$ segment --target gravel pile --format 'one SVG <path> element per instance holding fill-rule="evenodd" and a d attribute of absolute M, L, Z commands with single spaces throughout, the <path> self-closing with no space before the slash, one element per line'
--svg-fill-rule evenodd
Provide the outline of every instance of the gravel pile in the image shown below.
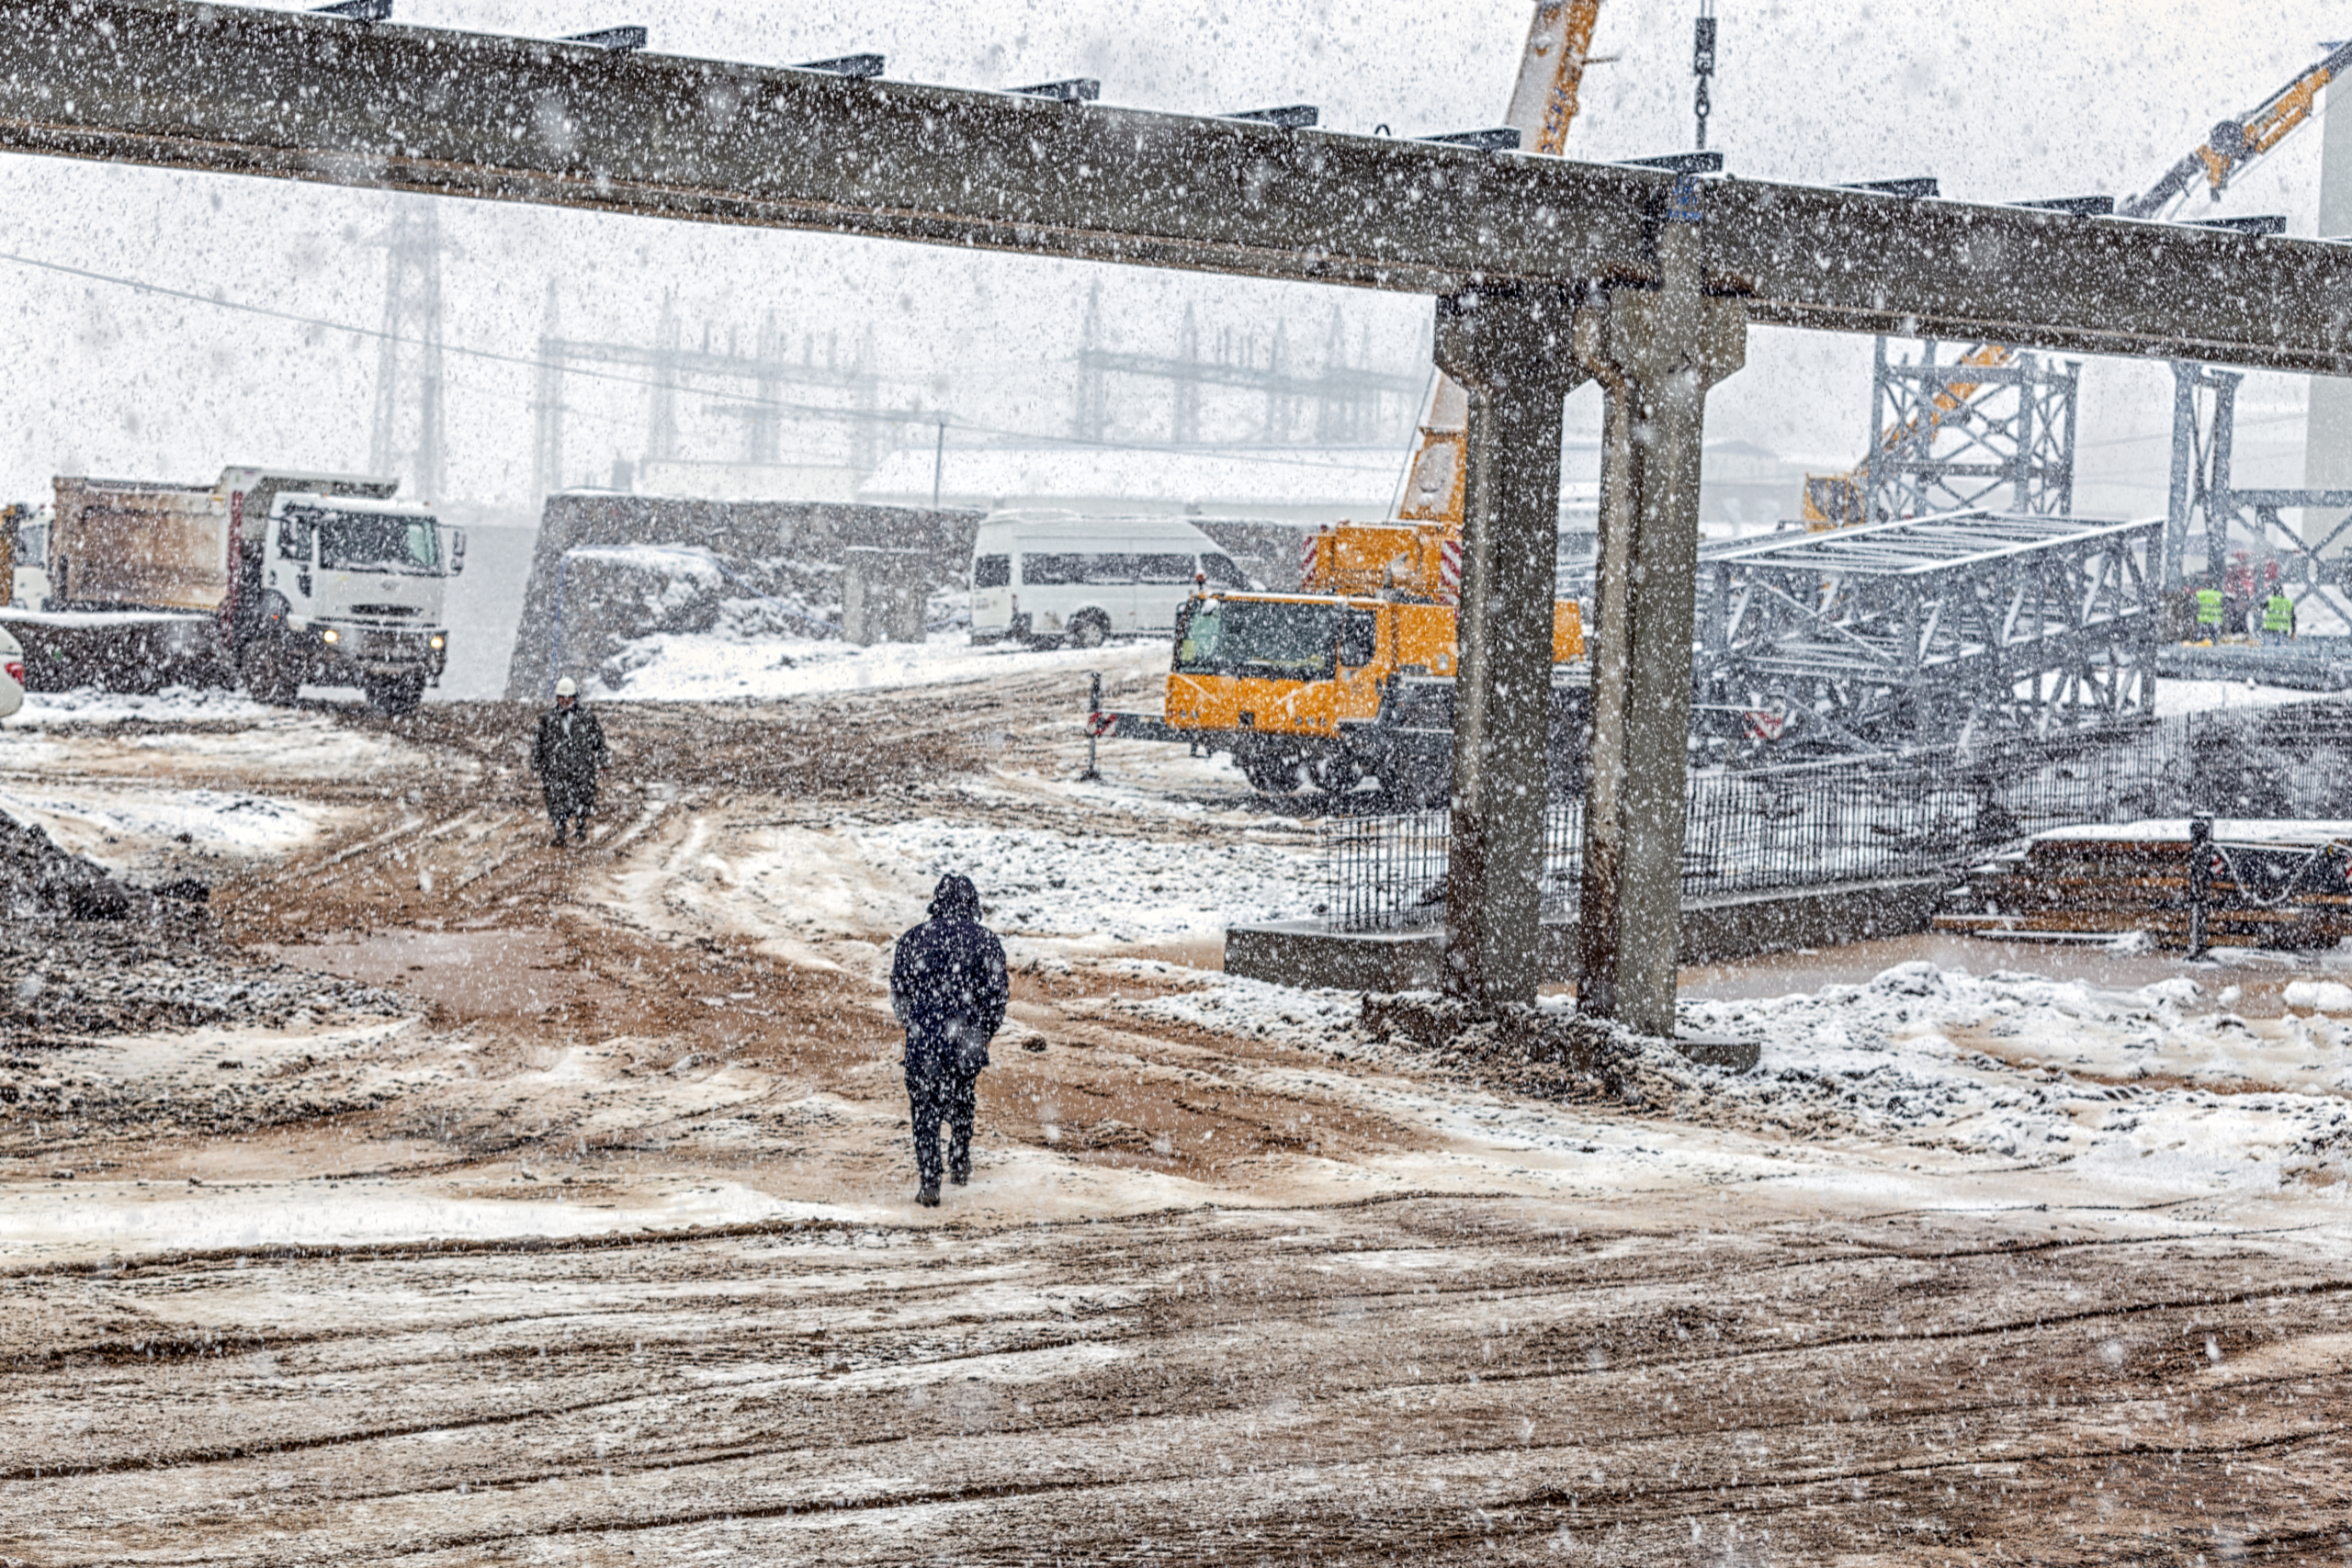
<path fill-rule="evenodd" d="M 153 895 L 133 891 L 90 860 L 65 852 L 39 829 L 0 814 L 0 909 L 13 919 L 119 920 L 152 912 L 157 900 Z"/>
<path fill-rule="evenodd" d="M 395 994 L 277 964 L 255 964 L 221 949 L 209 926 L 185 915 L 172 921 L 17 919 L 0 923 L 0 1038 L 16 1047 L 52 1045 L 78 1039 L 219 1024 L 282 1029 L 334 1017 L 391 1017 L 414 1012 L 414 1003 Z"/>

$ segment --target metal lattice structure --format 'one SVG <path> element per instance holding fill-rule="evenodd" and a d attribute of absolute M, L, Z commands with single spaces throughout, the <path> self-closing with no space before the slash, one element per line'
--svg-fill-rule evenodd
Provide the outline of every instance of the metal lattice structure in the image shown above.
<path fill-rule="evenodd" d="M 444 497 L 446 474 L 444 322 L 441 261 L 445 247 L 435 202 L 396 197 L 388 229 L 379 240 L 387 255 L 370 434 L 369 471 L 405 477 L 411 497 L 435 502 Z"/>
<path fill-rule="evenodd" d="M 1752 735 L 1867 750 L 2007 733 L 2047 736 L 2148 716 L 2153 713 L 2162 519 L 2105 524 L 1973 511 L 1817 533 L 1712 554 L 1703 566 L 1698 696 L 1719 713 L 1745 715 Z"/>
<path fill-rule="evenodd" d="M 1946 345 L 1928 339 L 1917 360 L 1892 360 L 1883 336 L 1875 344 L 1871 430 L 1894 434 L 1875 443 L 1862 470 L 1863 519 L 1870 522 L 1928 516 L 1988 507 L 2027 515 L 2064 516 L 2072 513 L 2080 365 L 1976 348 L 1945 357 Z"/>
<path fill-rule="evenodd" d="M 2312 600 L 2324 604 L 2346 626 L 2352 626 L 2352 592 L 2347 592 L 2344 553 L 2352 544 L 2352 490 L 2242 490 L 2233 483 L 2234 396 L 2241 374 L 2177 360 L 2170 498 L 2166 522 L 2164 587 L 2220 587 L 2249 606 L 2267 595 L 2273 578 L 2303 614 Z M 2301 529 L 2284 520 L 2283 512 L 2301 512 Z"/>

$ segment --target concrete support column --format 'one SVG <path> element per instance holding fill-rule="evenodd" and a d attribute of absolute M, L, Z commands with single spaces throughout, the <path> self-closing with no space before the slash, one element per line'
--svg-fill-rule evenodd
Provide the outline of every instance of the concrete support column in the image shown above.
<path fill-rule="evenodd" d="M 2352 379 L 2321 375 L 2311 379 L 2303 486 L 2313 491 L 2352 489 Z M 2338 82 L 2326 88 L 2323 113 L 2318 234 L 2322 238 L 2352 237 L 2352 89 Z M 2305 508 L 2301 521 L 2305 543 L 2315 546 L 2342 516 L 2333 509 Z M 2339 114 L 2338 97 L 2346 97 Z"/>
<path fill-rule="evenodd" d="M 1744 364 L 1746 319 L 1738 301 L 1703 296 L 1698 287 L 1699 228 L 1669 222 L 1658 239 L 1663 287 L 1650 291 L 1615 290 L 1579 315 L 1575 339 L 1578 356 L 1607 390 L 1593 663 L 1592 728 L 1578 935 L 1578 1010 L 1653 1034 L 1672 1033 L 1679 924 L 1680 866 L 1685 821 L 1703 412 L 1706 390 Z"/>
<path fill-rule="evenodd" d="M 1505 294 L 1470 294 L 1439 299 L 1435 339 L 1436 364 L 1467 391 L 1468 410 L 1447 913 L 1446 986 L 1448 993 L 1485 1007 L 1534 1001 L 1548 761 L 1549 700 L 1563 406 L 1566 394 L 1587 378 L 1571 349 L 1576 298 L 1565 292 Z"/>

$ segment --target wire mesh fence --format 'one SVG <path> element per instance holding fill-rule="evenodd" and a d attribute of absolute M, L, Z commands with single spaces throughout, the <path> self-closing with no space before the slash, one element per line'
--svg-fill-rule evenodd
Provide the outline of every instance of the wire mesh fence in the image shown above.
<path fill-rule="evenodd" d="M 2241 817 L 2327 817 L 2352 811 L 2352 704 L 2313 701 L 2259 710 L 2197 714 L 2046 742 L 2014 740 L 1753 771 L 1704 771 L 1690 777 L 1681 881 L 1686 897 L 1954 874 L 1987 853 L 2049 828 L 2200 813 Z M 1326 819 L 1320 830 L 1328 926 L 1340 931 L 1407 931 L 1443 921 L 1451 816 L 1439 810 Z M 1582 871 L 1583 800 L 1571 797 L 1548 807 L 1541 886 L 1547 918 L 1572 913 Z"/>

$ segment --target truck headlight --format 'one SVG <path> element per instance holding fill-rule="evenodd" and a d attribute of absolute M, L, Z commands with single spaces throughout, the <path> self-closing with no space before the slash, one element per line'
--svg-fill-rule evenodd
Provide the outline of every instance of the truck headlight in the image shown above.
<path fill-rule="evenodd" d="M 340 634 L 337 629 L 330 627 L 325 629 L 322 633 L 322 641 L 332 645 L 340 641 Z"/>
<path fill-rule="evenodd" d="M 429 639 L 429 647 L 433 649 L 442 649 L 445 646 L 445 637 L 440 634 L 435 634 Z"/>

